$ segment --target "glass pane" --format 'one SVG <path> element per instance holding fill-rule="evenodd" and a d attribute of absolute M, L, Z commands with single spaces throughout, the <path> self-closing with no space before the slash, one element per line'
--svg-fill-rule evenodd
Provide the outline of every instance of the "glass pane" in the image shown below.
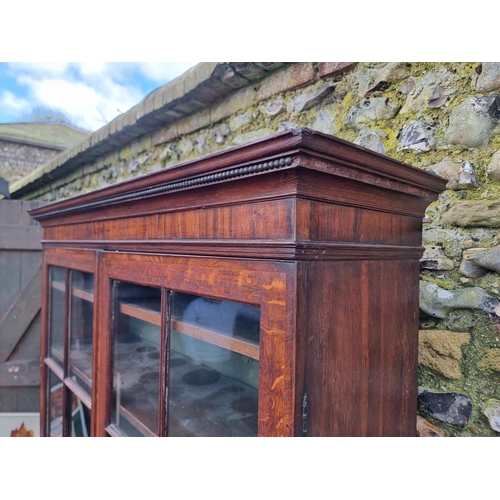
<path fill-rule="evenodd" d="M 71 420 L 72 424 L 71 429 L 71 437 L 90 437 L 90 412 L 88 408 L 82 403 L 80 399 L 76 397 L 72 392 L 71 395 Z"/>
<path fill-rule="evenodd" d="M 161 293 L 159 289 L 140 286 L 122 282 L 114 282 L 113 349 L 113 396 L 111 421 L 129 436 L 158 435 L 158 402 L 159 386 L 160 330 L 161 320 L 160 315 Z"/>
<path fill-rule="evenodd" d="M 256 436 L 258 419 L 259 340 L 260 328 L 260 311 L 259 307 L 171 292 L 171 309 L 168 408 L 168 436 Z"/>
<path fill-rule="evenodd" d="M 65 284 L 66 269 L 55 267 L 50 267 L 50 319 L 49 342 L 49 357 L 53 359 L 58 365 L 63 366 L 64 342 L 64 326 Z"/>
<path fill-rule="evenodd" d="M 93 323 L 94 297 L 94 278 L 92 274 L 85 273 L 77 271 L 71 271 L 70 277 L 71 281 L 71 299 L 69 339 L 70 343 L 69 358 L 69 376 L 90 394 L 91 390 L 92 364 Z"/>
<path fill-rule="evenodd" d="M 63 433 L 62 427 L 63 409 L 63 382 L 49 369 L 49 392 L 48 397 L 49 419 L 49 436 L 54 437 L 62 437 Z"/>

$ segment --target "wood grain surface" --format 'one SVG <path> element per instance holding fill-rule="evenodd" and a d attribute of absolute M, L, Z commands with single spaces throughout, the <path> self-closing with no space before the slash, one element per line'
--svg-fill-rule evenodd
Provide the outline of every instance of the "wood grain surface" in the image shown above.
<path fill-rule="evenodd" d="M 258 434 L 264 436 L 415 436 L 416 421 L 418 306 L 418 276 L 421 247 L 422 220 L 426 208 L 445 188 L 446 180 L 331 136 L 305 129 L 288 132 L 46 206 L 32 212 L 44 227 L 43 310 L 42 357 L 47 358 L 48 267 L 52 265 L 94 273 L 94 357 L 92 397 L 92 435 L 100 436 L 124 434 L 111 420 L 114 317 L 137 318 L 161 326 L 161 342 L 158 408 L 158 434 L 165 435 L 168 425 L 169 353 L 170 328 L 259 359 L 258 410 Z M 260 346 L 228 344 L 227 337 L 196 327 L 170 321 L 170 290 L 260 307 Z M 116 281 L 161 289 L 161 313 L 129 304 L 114 305 L 112 290 Z M 42 418 L 46 418 L 46 379 L 49 360 L 42 364 Z M 66 382 L 67 392 L 76 389 Z"/>

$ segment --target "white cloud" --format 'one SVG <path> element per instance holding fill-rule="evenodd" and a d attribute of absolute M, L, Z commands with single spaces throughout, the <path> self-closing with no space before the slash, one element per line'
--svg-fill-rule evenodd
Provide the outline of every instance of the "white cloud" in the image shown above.
<path fill-rule="evenodd" d="M 83 81 L 72 81 L 61 79 L 46 78 L 38 81 L 32 77 L 20 77 L 20 82 L 29 87 L 31 96 L 38 102 L 46 106 L 60 110 L 72 120 L 76 125 L 94 130 L 99 128 L 119 114 L 131 108 L 141 99 L 142 95 L 137 89 L 127 87 L 117 84 L 106 78 L 102 79 L 98 87 Z"/>
<path fill-rule="evenodd" d="M 73 63 L 73 65 L 79 69 L 80 73 L 84 76 L 90 76 L 101 75 L 107 71 L 109 67 L 110 63 L 98 62 L 82 62 L 78 63 Z"/>
<path fill-rule="evenodd" d="M 161 86 L 196 64 L 196 63 L 112 63 L 97 62 L 62 63 L 38 63 L 9 63 L 10 71 L 21 85 L 27 89 L 28 95 L 26 99 L 20 99 L 11 94 L 4 92 L 2 100 L 13 109 L 25 111 L 38 106 L 50 107 L 61 111 L 78 126 L 93 130 L 98 129 L 121 113 L 126 111 L 139 102 L 144 96 L 144 92 L 139 86 L 144 79 L 149 80 L 149 86 Z"/>
<path fill-rule="evenodd" d="M 61 75 L 66 73 L 71 63 L 67 62 L 17 62 L 15 63 L 9 63 L 9 66 L 12 72 L 17 73 L 22 72 L 26 72 L 31 74 L 46 75 L 48 74 L 53 75 Z"/>
<path fill-rule="evenodd" d="M 0 106 L 9 113 L 16 115 L 21 114 L 25 112 L 30 110 L 31 106 L 29 101 L 25 99 L 15 96 L 12 92 L 8 91 L 3 91 L 0 95 Z"/>

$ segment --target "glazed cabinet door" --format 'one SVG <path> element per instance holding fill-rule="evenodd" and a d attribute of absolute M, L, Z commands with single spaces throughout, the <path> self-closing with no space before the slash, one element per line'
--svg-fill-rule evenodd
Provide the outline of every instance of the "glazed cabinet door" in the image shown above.
<path fill-rule="evenodd" d="M 100 435 L 125 436 L 228 436 L 291 435 L 293 427 L 292 407 L 293 347 L 293 308 L 294 264 L 152 255 L 103 253 L 100 263 L 98 296 L 100 313 L 98 327 L 99 348 L 98 371 L 104 375 L 99 378 L 96 431 Z"/>
<path fill-rule="evenodd" d="M 93 360 L 95 348 L 95 327 L 96 317 L 94 305 L 96 264 L 97 258 L 95 252 L 49 249 L 44 252 L 44 314 L 42 331 L 41 398 L 41 434 L 47 436 L 67 436 L 84 437 L 92 435 L 93 415 L 92 417 L 94 381 Z"/>

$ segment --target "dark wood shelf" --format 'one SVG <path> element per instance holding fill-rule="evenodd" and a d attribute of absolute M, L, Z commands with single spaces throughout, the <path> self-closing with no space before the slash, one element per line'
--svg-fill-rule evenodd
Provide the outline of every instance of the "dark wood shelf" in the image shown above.
<path fill-rule="evenodd" d="M 233 337 L 186 322 L 179 320 L 171 319 L 171 329 L 180 333 L 191 337 L 246 356 L 258 360 L 259 358 L 259 344 Z M 119 311 L 124 314 L 160 327 L 161 325 L 161 313 L 152 309 L 123 302 L 119 302 Z"/>
<path fill-rule="evenodd" d="M 72 290 L 72 294 L 76 297 L 80 298 L 83 300 L 94 303 L 94 293 L 83 290 L 77 288 L 73 288 Z"/>
<path fill-rule="evenodd" d="M 136 429 L 142 434 L 147 437 L 154 437 L 158 435 L 154 432 L 146 425 L 142 421 L 135 417 L 132 413 L 122 406 L 120 404 L 119 411 L 120 419 L 122 418 L 126 419 L 129 423 L 131 425 Z M 123 431 L 119 425 L 114 424 L 122 433 Z"/>
<path fill-rule="evenodd" d="M 180 333 L 191 337 L 246 356 L 256 360 L 259 360 L 259 346 L 258 344 L 243 340 L 223 334 L 185 322 L 179 320 L 171 319 L 171 329 Z"/>
<path fill-rule="evenodd" d="M 89 291 L 73 287 L 72 290 L 72 294 L 76 297 L 89 302 L 94 302 L 94 293 Z M 52 281 L 51 284 L 54 289 L 64 292 L 67 290 L 65 284 L 57 281 Z"/>
<path fill-rule="evenodd" d="M 161 313 L 153 309 L 126 302 L 119 302 L 119 310 L 122 314 L 153 324 L 157 326 L 161 326 Z"/>

